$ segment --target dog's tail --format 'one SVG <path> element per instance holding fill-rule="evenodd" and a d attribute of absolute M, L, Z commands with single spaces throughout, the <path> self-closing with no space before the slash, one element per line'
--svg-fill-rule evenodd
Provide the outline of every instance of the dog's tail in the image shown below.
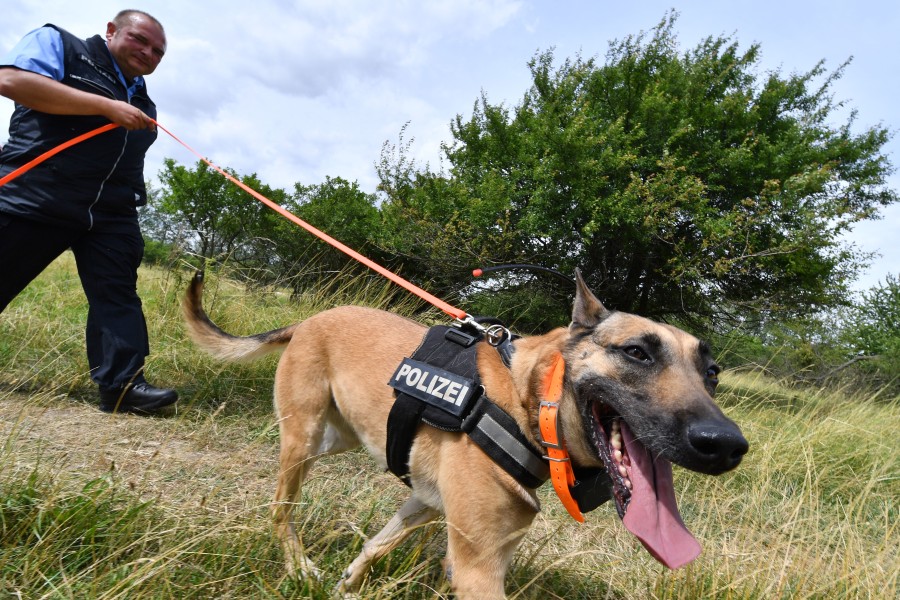
<path fill-rule="evenodd" d="M 224 331 L 211 321 L 202 306 L 202 294 L 204 282 L 204 271 L 197 271 L 194 276 L 187 291 L 182 305 L 184 317 L 189 336 L 201 348 L 216 358 L 229 361 L 244 361 L 251 360 L 274 351 L 282 350 L 291 339 L 297 324 L 279 329 L 244 337 L 234 336 Z"/>

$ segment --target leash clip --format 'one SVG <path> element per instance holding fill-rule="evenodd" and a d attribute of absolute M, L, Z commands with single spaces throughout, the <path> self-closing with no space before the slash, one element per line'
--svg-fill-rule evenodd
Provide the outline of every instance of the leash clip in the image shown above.
<path fill-rule="evenodd" d="M 500 353 L 504 363 L 508 367 L 510 366 L 511 358 L 514 349 L 510 343 L 517 337 L 508 328 L 494 318 L 474 317 L 468 314 L 463 318 L 458 318 L 455 320 L 460 329 L 468 329 L 472 332 L 484 337 L 488 344 L 497 349 Z"/>
<path fill-rule="evenodd" d="M 470 327 L 482 333 L 486 333 L 487 328 L 480 324 L 473 316 L 466 314 L 464 318 L 456 318 L 455 320 L 460 326 L 465 327 Z"/>
<path fill-rule="evenodd" d="M 487 341 L 493 346 L 499 346 L 503 341 L 512 337 L 511 332 L 503 325 L 495 322 L 487 326 L 483 325 L 477 318 L 467 314 L 463 319 L 456 318 L 456 322 L 462 327 L 468 327 L 473 329 L 484 335 Z"/>

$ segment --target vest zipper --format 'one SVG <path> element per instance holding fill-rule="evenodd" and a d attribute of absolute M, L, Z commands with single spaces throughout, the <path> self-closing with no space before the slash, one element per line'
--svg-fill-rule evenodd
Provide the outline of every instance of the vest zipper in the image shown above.
<path fill-rule="evenodd" d="M 94 207 L 99 201 L 106 183 L 109 179 L 117 167 L 124 153 L 128 140 L 128 130 L 126 130 L 122 146 L 119 154 L 107 175 L 101 182 L 94 200 L 88 208 L 88 217 L 89 221 L 88 230 L 93 230 L 94 219 L 92 211 Z M 70 74 L 68 77 L 85 85 L 101 91 L 107 96 L 117 101 L 115 93 L 108 88 L 93 81 L 79 76 Z"/>
<path fill-rule="evenodd" d="M 104 92 L 104 95 L 113 99 L 117 99 L 115 93 L 108 88 L 93 81 L 89 79 L 76 75 L 70 74 L 66 76 L 70 79 L 75 80 L 82 84 Z"/>
<path fill-rule="evenodd" d="M 101 182 L 97 194 L 94 200 L 88 208 L 88 214 L 89 222 L 88 231 L 92 230 L 94 222 L 92 210 L 99 201 L 106 183 L 117 167 L 124 153 L 127 144 L 129 131 L 126 129 L 124 140 L 119 154 L 106 177 Z"/>

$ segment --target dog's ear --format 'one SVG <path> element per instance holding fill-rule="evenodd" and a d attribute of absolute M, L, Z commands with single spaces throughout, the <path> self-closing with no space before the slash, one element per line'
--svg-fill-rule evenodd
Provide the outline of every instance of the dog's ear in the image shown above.
<path fill-rule="evenodd" d="M 610 313 L 588 288 L 582 277 L 579 269 L 575 269 L 576 287 L 576 292 L 573 309 L 572 318 L 572 327 L 577 327 L 592 328 L 601 322 Z"/>

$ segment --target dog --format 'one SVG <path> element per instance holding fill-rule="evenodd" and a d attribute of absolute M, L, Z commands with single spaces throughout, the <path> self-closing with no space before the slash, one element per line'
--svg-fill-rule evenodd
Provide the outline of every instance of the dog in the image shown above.
<path fill-rule="evenodd" d="M 602 469 L 605 498 L 612 497 L 625 525 L 658 560 L 674 568 L 693 560 L 701 549 L 684 525 L 675 504 L 671 463 L 704 474 L 718 475 L 737 467 L 749 446 L 737 425 L 725 416 L 713 399 L 720 371 L 707 344 L 678 328 L 627 313 L 605 309 L 577 272 L 571 324 L 538 336 L 515 337 L 508 366 L 494 346 L 483 340 L 476 345 L 477 367 L 485 395 L 506 412 L 536 449 L 542 445 L 539 421 L 542 385 L 558 356 L 565 362 L 556 417 L 572 467 Z M 321 312 L 304 321 L 280 329 L 244 337 L 231 336 L 210 321 L 202 306 L 203 273 L 197 272 L 182 302 L 187 329 L 192 341 L 213 356 L 228 361 L 247 360 L 282 349 L 274 380 L 274 403 L 280 429 L 280 469 L 272 507 L 275 530 L 284 550 L 287 570 L 297 577 L 320 577 L 318 569 L 306 554 L 292 522 L 300 488 L 317 458 L 364 445 L 379 466 L 387 468 L 387 423 L 395 397 L 388 383 L 400 362 L 416 350 L 427 330 L 423 325 L 392 313 L 358 306 L 343 306 Z M 408 458 L 410 497 L 377 535 L 368 540 L 344 573 L 335 591 L 348 597 L 358 591 L 373 562 L 399 545 L 414 529 L 443 515 L 447 526 L 447 552 L 443 564 L 455 596 L 461 599 L 505 598 L 504 579 L 516 549 L 541 507 L 535 492 L 502 469 L 464 434 L 423 425 L 418 428 Z"/>

